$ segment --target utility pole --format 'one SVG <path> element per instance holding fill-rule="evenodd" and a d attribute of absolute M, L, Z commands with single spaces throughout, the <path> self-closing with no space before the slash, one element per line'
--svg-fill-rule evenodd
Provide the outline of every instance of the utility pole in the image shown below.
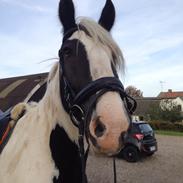
<path fill-rule="evenodd" d="M 165 82 L 166 81 L 160 81 L 161 92 L 163 92 L 163 91 L 164 87 L 163 89 Z"/>

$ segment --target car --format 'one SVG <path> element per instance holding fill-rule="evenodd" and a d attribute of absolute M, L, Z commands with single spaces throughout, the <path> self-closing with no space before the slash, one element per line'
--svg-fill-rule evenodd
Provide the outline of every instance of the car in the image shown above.
<path fill-rule="evenodd" d="M 124 146 L 120 152 L 117 155 L 118 158 L 123 158 L 129 162 L 137 162 L 142 156 L 143 155 L 150 156 L 154 154 L 157 150 L 158 149 L 157 142 L 154 131 L 148 123 L 144 121 L 132 121 L 132 122 L 128 131 L 124 137 L 123 138 Z"/>

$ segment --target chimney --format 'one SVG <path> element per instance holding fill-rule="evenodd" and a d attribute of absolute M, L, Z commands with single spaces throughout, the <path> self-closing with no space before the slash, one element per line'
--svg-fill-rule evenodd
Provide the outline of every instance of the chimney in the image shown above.
<path fill-rule="evenodd" d="M 171 93 L 172 93 L 172 89 L 168 89 L 168 92 Z"/>

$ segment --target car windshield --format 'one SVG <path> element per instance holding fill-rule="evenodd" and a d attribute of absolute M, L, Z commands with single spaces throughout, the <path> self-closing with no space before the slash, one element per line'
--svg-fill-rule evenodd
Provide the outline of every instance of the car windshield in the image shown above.
<path fill-rule="evenodd" d="M 150 125 L 148 124 L 140 124 L 139 127 L 142 132 L 147 132 L 152 131 L 152 129 Z"/>

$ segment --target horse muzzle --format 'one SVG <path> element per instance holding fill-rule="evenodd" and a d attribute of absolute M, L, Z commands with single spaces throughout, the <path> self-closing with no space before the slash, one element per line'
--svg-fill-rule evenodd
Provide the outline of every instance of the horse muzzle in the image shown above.
<path fill-rule="evenodd" d="M 122 148 L 123 144 L 123 139 L 122 137 L 124 133 L 128 130 L 130 122 L 130 120 L 127 114 L 126 108 L 124 106 L 120 96 L 117 92 L 108 92 L 101 96 L 99 101 L 97 102 L 95 111 L 90 122 L 89 127 L 90 138 L 92 142 L 92 143 L 95 147 L 95 149 L 98 149 L 101 153 L 110 154 L 114 154 L 116 153 Z"/>

